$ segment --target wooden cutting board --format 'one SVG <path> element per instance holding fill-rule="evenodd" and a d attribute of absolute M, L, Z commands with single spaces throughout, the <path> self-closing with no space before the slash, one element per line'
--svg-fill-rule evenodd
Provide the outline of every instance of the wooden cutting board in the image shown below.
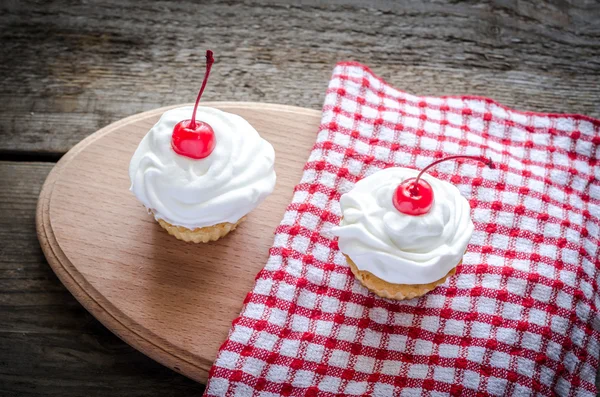
<path fill-rule="evenodd" d="M 38 238 L 49 263 L 62 282 L 86 309 L 123 340 L 157 361 L 197 381 L 205 382 L 219 347 L 225 339 L 232 321 L 240 312 L 245 295 L 252 288 L 255 275 L 265 265 L 274 233 L 291 198 L 317 134 L 321 115 L 318 111 L 288 106 L 256 103 L 215 102 L 202 104 L 237 114 L 248 120 L 275 148 L 277 180 L 275 191 L 233 232 L 217 242 L 206 244 L 184 243 L 167 234 L 146 211 L 129 190 L 128 165 L 138 143 L 168 107 L 134 115 L 103 128 L 79 143 L 62 158 L 49 175 L 40 194 L 37 210 L 37 228 Z"/>

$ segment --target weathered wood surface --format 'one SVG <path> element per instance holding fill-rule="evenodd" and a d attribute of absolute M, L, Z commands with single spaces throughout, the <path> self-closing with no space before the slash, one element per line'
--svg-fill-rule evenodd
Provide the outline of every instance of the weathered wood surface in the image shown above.
<path fill-rule="evenodd" d="M 156 107 L 193 100 L 202 77 L 204 48 L 213 48 L 217 59 L 205 100 L 260 101 L 320 109 L 332 67 L 339 60 L 357 60 L 372 66 L 375 71 L 401 89 L 420 94 L 469 94 L 490 96 L 510 106 L 539 111 L 582 113 L 600 117 L 600 4 L 584 0 L 568 1 L 500 0 L 481 2 L 443 0 L 430 5 L 419 0 L 395 1 L 266 1 L 252 2 L 216 1 L 197 3 L 175 1 L 147 2 L 127 1 L 3 1 L 0 6 L 0 74 L 2 78 L 0 89 L 0 112 L 0 153 L 44 152 L 63 153 L 81 139 L 117 119 Z"/>
<path fill-rule="evenodd" d="M 35 208 L 40 188 L 53 163 L 0 162 L 0 290 L 0 396 L 199 396 L 203 390 L 202 386 L 166 368 L 128 346 L 106 329 L 83 308 L 58 280 L 46 262 L 37 241 L 35 227 Z"/>
<path fill-rule="evenodd" d="M 36 242 L 33 218 L 37 193 L 52 164 L 31 164 L 23 161 L 53 161 L 84 137 L 125 116 L 161 106 L 193 100 L 202 77 L 203 51 L 210 46 L 218 58 L 204 99 L 272 102 L 320 109 L 331 68 L 339 60 L 357 60 L 372 66 L 375 72 L 404 90 L 422 95 L 463 94 L 485 95 L 520 109 L 600 115 L 600 4 L 587 0 L 498 0 L 485 2 L 441 0 L 435 2 L 378 0 L 290 1 L 203 2 L 199 5 L 188 1 L 137 2 L 133 0 L 113 1 L 31 1 L 3 0 L 0 9 L 0 162 L 0 207 L 0 395 L 129 395 L 198 395 L 201 387 L 159 366 L 119 341 L 82 309 L 52 274 Z"/>

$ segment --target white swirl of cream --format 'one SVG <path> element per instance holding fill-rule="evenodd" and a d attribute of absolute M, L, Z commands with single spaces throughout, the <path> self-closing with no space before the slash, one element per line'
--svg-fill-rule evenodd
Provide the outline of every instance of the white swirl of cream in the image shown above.
<path fill-rule="evenodd" d="M 434 193 L 434 202 L 430 211 L 422 215 L 414 216 L 401 213 L 395 209 L 392 199 L 396 187 L 405 179 L 417 176 L 418 171 L 399 167 L 382 170 L 358 182 L 353 189 L 341 197 L 340 203 L 343 219 L 338 227 L 333 228 L 333 233 L 339 237 L 338 243 L 340 250 L 352 260 L 360 270 L 365 270 L 388 282 L 398 284 L 426 284 L 439 280 L 461 261 L 474 228 L 470 215 L 470 205 L 454 185 L 425 174 L 422 178 L 432 186 Z"/>
<path fill-rule="evenodd" d="M 162 219 L 174 225 L 181 226 L 191 229 L 209 226 L 225 222 L 234 223 L 259 205 L 274 189 L 276 178 L 274 167 L 275 152 L 272 146 L 242 117 L 207 107 L 198 107 L 196 119 L 207 123 L 214 129 L 216 145 L 212 153 L 206 158 L 197 160 L 177 154 L 172 148 L 171 139 L 174 126 L 180 121 L 191 118 L 193 106 L 176 108 L 165 112 L 140 143 L 131 160 L 129 170 L 132 192 L 147 208 L 153 211 L 156 219 Z"/>

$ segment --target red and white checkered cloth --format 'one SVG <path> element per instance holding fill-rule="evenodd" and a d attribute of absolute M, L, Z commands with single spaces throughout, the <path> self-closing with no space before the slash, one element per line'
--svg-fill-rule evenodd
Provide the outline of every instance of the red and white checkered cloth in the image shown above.
<path fill-rule="evenodd" d="M 600 121 L 583 116 L 527 113 L 511 110 L 491 100 L 477 97 L 418 97 L 394 89 L 359 63 L 338 63 L 327 91 L 320 131 L 301 180 L 276 234 L 267 265 L 260 273 L 213 366 L 206 391 L 207 396 L 314 396 L 521 395 L 595 396 L 594 383 L 600 355 L 599 277 L 600 193 Z M 484 155 L 494 159 L 499 169 L 490 170 L 469 162 L 444 162 L 431 174 L 455 184 L 470 201 L 475 230 L 463 263 L 445 284 L 420 298 L 399 302 L 382 299 L 369 292 L 353 277 L 330 229 L 340 221 L 339 195 L 349 191 L 358 180 L 389 166 L 421 168 L 440 157 L 455 154 Z"/>

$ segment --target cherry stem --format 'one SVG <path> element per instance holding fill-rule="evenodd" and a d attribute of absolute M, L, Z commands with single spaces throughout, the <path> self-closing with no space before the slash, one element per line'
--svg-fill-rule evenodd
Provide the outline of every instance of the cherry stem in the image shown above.
<path fill-rule="evenodd" d="M 414 181 L 411 185 L 411 195 L 418 195 L 418 184 L 419 180 L 423 174 L 425 172 L 432 167 L 440 163 L 448 160 L 459 159 L 469 159 L 478 161 L 483 163 L 494 170 L 495 166 L 491 159 L 481 156 L 457 155 L 451 156 L 435 161 L 424 168 L 419 173 Z"/>
<path fill-rule="evenodd" d="M 194 129 L 196 128 L 196 113 L 199 102 L 207 83 L 208 78 L 210 74 L 211 69 L 214 62 L 213 53 L 211 50 L 206 50 L 206 68 L 205 75 L 194 106 L 193 113 L 189 126 L 189 128 Z"/>

